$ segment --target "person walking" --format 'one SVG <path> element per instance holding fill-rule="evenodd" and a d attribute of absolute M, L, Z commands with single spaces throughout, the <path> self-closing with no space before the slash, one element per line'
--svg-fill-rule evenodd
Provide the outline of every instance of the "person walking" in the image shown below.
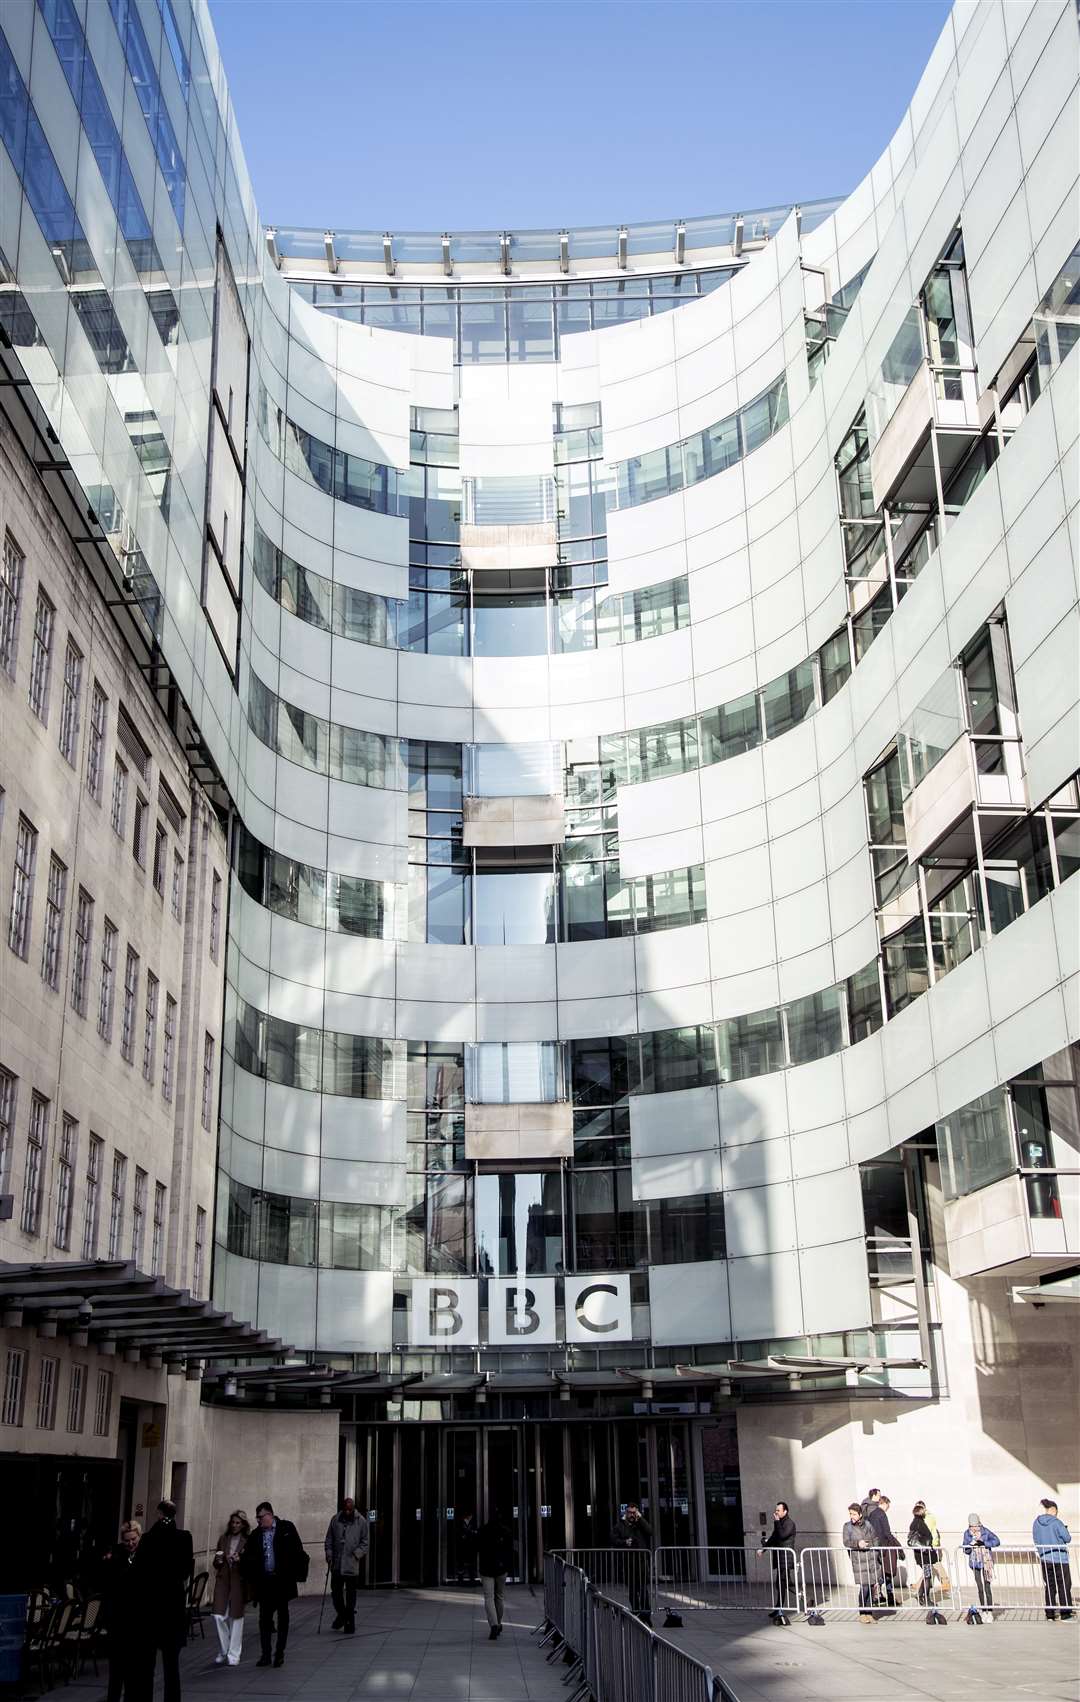
<path fill-rule="evenodd" d="M 648 1558 L 651 1552 L 651 1529 L 636 1503 L 626 1503 L 625 1509 L 611 1531 L 611 1543 L 614 1548 L 627 1551 L 626 1575 L 631 1611 L 647 1624 L 651 1624 Z"/>
<path fill-rule="evenodd" d="M 876 1623 L 876 1617 L 870 1610 L 875 1604 L 879 1591 L 880 1574 L 873 1527 L 863 1514 L 864 1503 L 853 1502 L 848 1507 L 849 1517 L 843 1528 L 843 1545 L 849 1552 L 854 1580 L 859 1592 L 858 1601 L 860 1623 L 868 1624 Z"/>
<path fill-rule="evenodd" d="M 1043 1511 L 1034 1518 L 1032 1539 L 1042 1567 L 1046 1619 L 1053 1622 L 1056 1618 L 1056 1608 L 1060 1607 L 1061 1621 L 1072 1619 L 1072 1586 L 1069 1550 L 1071 1539 L 1069 1529 L 1059 1517 L 1057 1502 L 1044 1497 L 1040 1503 Z"/>
<path fill-rule="evenodd" d="M 992 1619 L 993 1599 L 992 1589 L 993 1569 L 993 1550 L 1000 1546 L 1000 1538 L 991 1530 L 982 1524 L 980 1516 L 973 1512 L 969 1517 L 963 1540 L 963 1547 L 975 1578 L 980 1605 L 986 1612 L 988 1619 Z M 972 1607 L 968 1613 L 969 1621 L 977 1621 L 980 1616 Z"/>
<path fill-rule="evenodd" d="M 245 1513 L 238 1509 L 232 1512 L 220 1537 L 213 1560 L 215 1575 L 212 1611 L 221 1650 L 215 1658 L 215 1665 L 238 1665 L 241 1658 L 247 1588 L 242 1566 L 242 1559 L 251 1527 Z"/>
<path fill-rule="evenodd" d="M 154 1653 L 147 1637 L 145 1621 L 145 1602 L 141 1588 L 142 1577 L 135 1567 L 135 1556 L 142 1535 L 141 1524 L 129 1520 L 121 1526 L 119 1540 L 111 1552 L 105 1556 L 102 1595 L 101 1622 L 105 1630 L 108 1665 L 107 1702 L 143 1702 L 151 1695 Z"/>
<path fill-rule="evenodd" d="M 896 1587 L 899 1582 L 899 1567 L 904 1551 L 891 1527 L 889 1518 L 890 1498 L 882 1493 L 876 1505 L 871 1508 L 867 1517 L 874 1531 L 880 1567 L 884 1599 L 891 1607 L 896 1608 Z"/>
<path fill-rule="evenodd" d="M 913 1506 L 911 1521 L 907 1535 L 907 1546 L 911 1549 L 914 1562 L 921 1572 L 921 1581 L 917 1597 L 919 1605 L 929 1608 L 934 1606 L 934 1566 L 940 1558 L 940 1550 L 935 1546 L 933 1532 L 927 1519 L 925 1504 L 917 1501 Z"/>
<path fill-rule="evenodd" d="M 766 1550 L 772 1550 L 773 1598 L 774 1606 L 769 1616 L 774 1622 L 783 1620 L 786 1613 L 792 1609 L 795 1559 L 794 1546 L 797 1529 L 786 1502 L 776 1501 L 772 1530 L 757 1553 L 760 1557 Z"/>
<path fill-rule="evenodd" d="M 489 1640 L 497 1640 L 502 1630 L 504 1610 L 504 1591 L 506 1576 L 513 1563 L 513 1535 L 497 1508 L 493 1508 L 488 1519 L 478 1530 L 476 1542 L 476 1562 L 481 1579 L 485 1612 L 489 1626 Z"/>
<path fill-rule="evenodd" d="M 179 1655 L 187 1637 L 187 1592 L 194 1565 L 193 1545 L 190 1533 L 176 1526 L 176 1504 L 164 1498 L 157 1506 L 158 1519 L 142 1537 L 137 1547 L 133 1564 L 139 1574 L 139 1584 L 144 1597 L 145 1623 L 151 1649 L 150 1672 L 152 1679 L 158 1649 L 162 1658 L 164 1702 L 179 1702 L 181 1694 Z"/>
<path fill-rule="evenodd" d="M 329 1521 L 324 1543 L 325 1556 L 331 1579 L 331 1591 L 335 1614 L 331 1629 L 343 1631 L 347 1635 L 355 1634 L 355 1608 L 361 1561 L 366 1557 L 369 1544 L 369 1529 L 367 1519 L 357 1511 L 353 1497 L 347 1495 L 342 1502 L 340 1511 Z"/>
<path fill-rule="evenodd" d="M 294 1524 L 277 1516 L 271 1504 L 264 1500 L 256 1509 L 257 1525 L 244 1549 L 241 1566 L 252 1599 L 258 1603 L 261 1653 L 256 1666 L 271 1666 L 271 1647 L 274 1642 L 272 1665 L 283 1667 L 290 1622 L 290 1603 L 298 1594 L 298 1583 L 306 1581 L 310 1561 Z"/>

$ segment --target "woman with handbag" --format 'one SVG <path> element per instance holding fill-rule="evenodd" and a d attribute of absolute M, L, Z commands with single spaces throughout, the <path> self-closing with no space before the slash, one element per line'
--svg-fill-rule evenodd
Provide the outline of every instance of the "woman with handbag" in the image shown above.
<path fill-rule="evenodd" d="M 917 1596 L 919 1605 L 929 1608 L 934 1605 L 934 1567 L 940 1560 L 941 1551 L 934 1543 L 932 1530 L 928 1521 L 925 1506 L 922 1502 L 917 1502 L 912 1509 L 912 1517 L 906 1541 L 911 1550 L 915 1564 L 920 1568 L 922 1577 Z"/>
<path fill-rule="evenodd" d="M 991 1620 L 993 1605 L 992 1582 L 994 1569 L 993 1550 L 1000 1546 L 1000 1538 L 981 1522 L 980 1516 L 976 1513 L 971 1513 L 963 1541 L 963 1547 L 976 1582 L 980 1606 Z M 969 1621 L 979 1623 L 980 1615 L 973 1609 L 969 1609 Z"/>
<path fill-rule="evenodd" d="M 245 1513 L 238 1509 L 231 1513 L 219 1541 L 213 1560 L 215 1579 L 212 1612 L 220 1644 L 220 1652 L 215 1658 L 215 1665 L 238 1665 L 241 1657 L 247 1592 L 241 1561 L 250 1531 L 250 1525 Z"/>

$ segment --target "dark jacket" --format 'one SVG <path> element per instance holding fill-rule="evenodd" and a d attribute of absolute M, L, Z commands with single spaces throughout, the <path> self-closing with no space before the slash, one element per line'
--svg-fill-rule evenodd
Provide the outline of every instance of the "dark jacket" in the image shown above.
<path fill-rule="evenodd" d="M 104 1625 L 115 1638 L 132 1639 L 143 1625 L 147 1604 L 145 1592 L 145 1574 L 136 1564 L 135 1556 L 119 1543 L 103 1563 L 101 1595 L 102 1599 L 101 1618 Z"/>
<path fill-rule="evenodd" d="M 907 1536 L 907 1544 L 912 1550 L 914 1561 L 920 1566 L 927 1567 L 937 1563 L 940 1559 L 940 1550 L 933 1544 L 933 1533 L 923 1517 L 913 1517 Z"/>
<path fill-rule="evenodd" d="M 612 1546 L 639 1551 L 651 1551 L 651 1528 L 643 1516 L 633 1521 L 623 1517 L 613 1525 L 611 1537 Z"/>
<path fill-rule="evenodd" d="M 513 1537 L 507 1526 L 496 1520 L 490 1520 L 480 1527 L 476 1541 L 477 1569 L 481 1576 L 493 1577 L 504 1575 L 511 1570 L 513 1559 Z"/>
<path fill-rule="evenodd" d="M 884 1551 L 881 1557 L 883 1570 L 890 1575 L 896 1572 L 902 1551 L 902 1546 L 891 1528 L 887 1512 L 878 1505 L 874 1505 L 865 1516 L 874 1533 L 875 1546 Z"/>
<path fill-rule="evenodd" d="M 306 1556 L 295 1526 L 288 1520 L 278 1517 L 273 1527 L 274 1565 L 273 1572 L 268 1574 L 265 1569 L 264 1532 L 258 1524 L 253 1528 L 246 1544 L 241 1564 L 251 1597 L 255 1602 L 268 1595 L 290 1600 L 298 1596 L 297 1583 L 307 1573 Z"/>
<path fill-rule="evenodd" d="M 139 1588 L 143 1591 L 148 1618 L 155 1629 L 167 1634 L 182 1633 L 186 1626 L 187 1588 L 193 1572 L 193 1545 L 190 1533 L 177 1527 L 173 1520 L 161 1518 L 143 1535 L 138 1545 L 133 1564 L 139 1575 Z"/>
<path fill-rule="evenodd" d="M 789 1514 L 780 1519 L 774 1521 L 771 1533 L 762 1544 L 763 1548 L 789 1547 L 793 1545 L 797 1532 L 795 1523 Z"/>

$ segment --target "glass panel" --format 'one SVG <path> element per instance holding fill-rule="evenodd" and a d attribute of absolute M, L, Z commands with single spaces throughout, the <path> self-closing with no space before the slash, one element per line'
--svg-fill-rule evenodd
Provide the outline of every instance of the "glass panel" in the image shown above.
<path fill-rule="evenodd" d="M 557 1171 L 541 1173 L 481 1174 L 475 1178 L 475 1206 L 477 1268 L 481 1275 L 508 1275 L 553 1272 L 563 1269 L 561 1174 Z"/>
<path fill-rule="evenodd" d="M 703 763 L 717 762 L 755 747 L 761 740 L 759 701 L 757 693 L 749 693 L 744 696 L 703 714 L 700 718 Z"/>
<path fill-rule="evenodd" d="M 815 688 L 813 662 L 808 660 L 765 686 L 762 693 L 766 731 L 768 738 L 777 737 L 801 722 L 815 708 Z"/>
<path fill-rule="evenodd" d="M 474 943 L 478 945 L 508 945 L 553 944 L 557 937 L 556 881 L 553 869 L 504 872 L 478 872 L 475 878 L 475 926 Z"/>
<path fill-rule="evenodd" d="M 1009 1124 L 1004 1088 L 997 1088 L 966 1105 L 936 1125 L 943 1191 L 946 1199 L 955 1199 L 1000 1179 L 1016 1170 L 1017 1162 Z"/>
<path fill-rule="evenodd" d="M 792 1065 L 807 1062 L 836 1053 L 843 1043 L 840 988 L 830 988 L 794 1002 L 786 1007 L 790 1060 Z"/>

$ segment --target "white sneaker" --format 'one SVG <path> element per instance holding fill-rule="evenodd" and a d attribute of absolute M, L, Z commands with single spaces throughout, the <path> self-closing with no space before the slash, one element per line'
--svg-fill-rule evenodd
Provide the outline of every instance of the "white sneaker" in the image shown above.
<path fill-rule="evenodd" d="M 228 1659 L 228 1664 L 234 1667 L 240 1665 L 240 1656 L 234 1657 L 230 1656 Z"/>
<path fill-rule="evenodd" d="M 214 1658 L 214 1665 L 219 1666 L 226 1663 L 227 1658 L 224 1654 L 220 1653 Z"/>

